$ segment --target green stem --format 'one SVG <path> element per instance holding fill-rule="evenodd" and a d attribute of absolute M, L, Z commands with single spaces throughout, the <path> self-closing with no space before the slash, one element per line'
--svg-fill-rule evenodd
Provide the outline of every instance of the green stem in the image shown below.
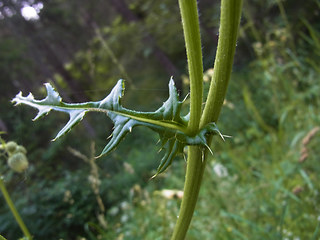
<path fill-rule="evenodd" d="M 194 211 L 197 201 L 202 180 L 203 173 L 205 168 L 205 161 L 202 161 L 202 153 L 200 148 L 196 146 L 189 146 L 188 151 L 187 169 L 184 188 L 184 193 L 177 222 L 172 236 L 171 240 L 184 240 L 190 224 Z"/>
<path fill-rule="evenodd" d="M 1 175 L 0 177 L 0 188 L 3 195 L 11 211 L 14 216 L 16 221 L 19 225 L 21 229 L 24 234 L 25 237 L 30 240 L 32 239 L 31 235 L 23 221 L 14 205 L 6 188 L 3 181 Z"/>
<path fill-rule="evenodd" d="M 214 65 L 214 71 L 210 87 L 208 96 L 204 110 L 201 120 L 200 127 L 205 125 L 210 122 L 217 122 L 225 97 L 232 69 L 233 61 L 236 45 L 238 31 L 240 20 L 242 5 L 242 0 L 221 0 L 221 12 L 220 21 L 219 38 L 216 57 Z"/>
<path fill-rule="evenodd" d="M 200 35 L 199 20 L 197 8 L 197 0 L 179 0 L 180 11 L 184 33 L 185 43 L 187 55 L 188 63 L 189 74 L 190 84 L 190 97 L 191 101 L 190 106 L 190 120 L 188 124 L 188 129 L 191 134 L 195 134 L 198 132 L 201 113 L 202 107 L 203 83 L 203 65 L 202 61 L 201 40 Z"/>
<path fill-rule="evenodd" d="M 205 108 L 200 123 L 196 119 L 189 123 L 189 128 L 194 125 L 198 125 L 193 128 L 198 129 L 213 121 L 217 122 L 226 93 L 227 87 L 231 73 L 240 18 L 242 5 L 242 0 L 222 0 L 221 7 L 220 34 L 216 59 L 214 66 L 214 73 Z M 192 218 L 198 197 L 206 162 L 207 151 L 195 146 L 189 146 L 188 151 L 187 169 L 184 190 L 184 194 L 181 205 L 178 219 L 171 240 L 184 240 Z M 190 45 L 188 45 L 187 32 L 192 32 L 191 28 L 195 27 L 199 29 L 198 17 L 193 20 L 193 24 L 187 25 L 185 20 L 189 18 L 185 9 L 186 5 L 190 4 L 197 13 L 197 10 L 195 1 L 187 1 L 179 0 L 180 7 L 186 43 L 187 53 L 191 51 Z M 202 90 L 202 78 L 195 81 L 191 79 L 191 74 L 194 70 L 195 64 L 190 64 L 189 54 L 188 57 L 190 77 L 191 106 L 197 106 L 198 110 L 193 117 L 196 118 L 201 110 L 201 106 L 199 106 L 199 99 L 191 92 L 199 91 L 200 85 Z M 200 37 L 196 34 L 190 37 L 200 44 Z M 202 58 L 200 64 L 202 65 Z"/>
<path fill-rule="evenodd" d="M 182 20 L 188 62 L 190 85 L 190 120 L 188 124 L 188 131 L 192 134 L 198 133 L 202 107 L 203 83 L 203 69 L 199 21 L 197 5 L 197 0 L 179 0 L 180 11 Z M 200 148 L 195 146 L 190 146 L 188 149 L 188 154 L 186 178 L 184 188 L 184 195 L 180 209 L 179 216 L 171 239 L 173 240 L 184 239 L 191 221 L 199 192 L 205 165 L 201 157 L 202 154 Z"/>

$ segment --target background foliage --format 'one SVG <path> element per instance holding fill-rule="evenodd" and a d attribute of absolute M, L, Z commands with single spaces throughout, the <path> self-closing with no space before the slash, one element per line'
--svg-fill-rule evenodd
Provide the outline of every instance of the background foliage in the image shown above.
<path fill-rule="evenodd" d="M 50 142 L 67 118 L 62 114 L 52 114 L 37 123 L 31 122 L 36 112 L 26 107 L 13 108 L 10 100 L 19 91 L 31 91 L 40 98 L 45 95 L 42 83 L 50 81 L 68 102 L 103 99 L 120 77 L 127 80 L 127 89 L 123 105 L 141 110 L 154 110 L 167 98 L 167 84 L 172 74 L 183 98 L 188 91 L 184 43 L 177 2 L 168 0 L 160 1 L 131 0 L 87 1 L 80 0 L 24 1 L 4 1 L 0 2 L 0 130 L 7 133 L 1 137 L 8 141 L 13 140 L 26 147 L 30 166 L 26 173 L 21 175 L 11 173 L 6 165 L 6 156 L 0 155 L 0 173 L 5 176 L 6 184 L 18 209 L 36 239 L 169 239 L 179 208 L 179 191 L 183 186 L 185 162 L 178 159 L 166 173 L 150 181 L 162 156 L 155 145 L 157 138 L 151 131 L 139 129 L 125 139 L 125 143 L 110 155 L 96 161 L 99 175 L 92 175 L 92 166 L 66 148 L 71 147 L 89 157 L 95 152 L 89 147 L 94 140 L 96 152 L 100 152 L 112 127 L 111 122 L 99 114 L 89 114 L 86 121 L 57 142 Z M 233 137 L 224 143 L 217 139 L 213 146 L 214 156 L 208 163 L 199 201 L 188 239 L 316 239 L 320 238 L 319 179 L 319 127 L 320 83 L 319 79 L 320 41 L 319 1 L 249 0 L 245 2 L 232 79 L 219 124 L 219 130 Z M 205 70 L 208 69 L 204 77 L 206 89 L 211 74 L 217 39 L 219 20 L 219 1 L 199 1 Z M 0 233 L 9 239 L 18 239 L 21 234 L 2 197 L 0 197 Z M 25 20 L 19 9 L 27 5 L 37 7 L 39 19 Z M 96 181 L 105 210 L 100 209 L 92 184 Z"/>

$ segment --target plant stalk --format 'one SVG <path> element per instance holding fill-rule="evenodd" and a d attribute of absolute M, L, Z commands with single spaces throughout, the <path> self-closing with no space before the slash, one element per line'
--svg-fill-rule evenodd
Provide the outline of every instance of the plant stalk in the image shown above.
<path fill-rule="evenodd" d="M 195 134 L 198 132 L 201 115 L 202 107 L 203 83 L 203 69 L 200 32 L 198 11 L 197 6 L 197 0 L 179 0 L 179 4 L 184 34 L 187 55 L 190 84 L 190 119 L 188 125 L 188 130 L 190 134 Z M 202 153 L 199 147 L 195 146 L 190 146 L 188 149 L 187 169 L 184 188 L 184 194 L 181 205 L 178 219 L 171 239 L 173 240 L 184 239 L 191 221 L 199 192 L 205 165 L 201 158 Z"/>
<path fill-rule="evenodd" d="M 188 124 L 188 130 L 191 135 L 198 133 L 202 108 L 203 82 L 203 69 L 202 56 L 201 43 L 199 21 L 198 13 L 197 8 L 197 0 L 179 0 L 179 4 L 184 34 L 186 51 L 187 53 L 188 66 L 190 83 L 190 120 Z"/>
<path fill-rule="evenodd" d="M 33 239 L 29 231 L 23 221 L 17 210 L 14 205 L 6 188 L 3 181 L 1 175 L 0 178 L 0 189 L 11 211 L 16 221 L 20 227 L 25 237 L 29 240 Z"/>
<path fill-rule="evenodd" d="M 222 0 L 221 5 L 220 28 L 220 35 L 218 45 L 217 53 L 214 65 L 214 71 L 208 97 L 204 111 L 199 123 L 196 118 L 201 110 L 201 103 L 199 104 L 199 98 L 193 94 L 202 89 L 202 72 L 201 75 L 201 82 L 199 78 L 194 79 L 191 75 L 194 71 L 195 64 L 189 64 L 196 59 L 191 60 L 192 54 L 187 54 L 190 78 L 190 89 L 191 95 L 190 100 L 191 102 L 190 117 L 194 121 L 187 126 L 196 129 L 201 128 L 210 122 L 218 120 L 225 96 L 231 73 L 236 44 L 236 40 L 239 26 L 242 4 L 242 0 Z M 194 211 L 198 197 L 201 184 L 206 163 L 207 150 L 201 148 L 196 146 L 188 146 L 188 152 L 187 169 L 184 189 L 184 193 L 177 222 L 171 240 L 184 240 L 190 224 Z M 197 27 L 199 30 L 199 25 L 196 2 L 179 0 L 180 7 L 186 43 L 187 53 L 192 51 L 192 49 L 188 43 L 187 33 L 192 31 L 189 28 Z M 186 24 L 190 9 L 186 10 L 186 5 L 193 7 L 197 17 L 192 20 L 194 24 Z M 200 44 L 200 35 L 195 34 L 189 38 Z M 198 107 L 197 111 L 193 112 L 191 116 L 191 112 L 192 107 Z M 202 64 L 201 47 L 200 50 L 200 60 L 202 70 Z M 211 141 L 211 136 L 208 140 L 209 144 Z M 201 94 L 201 100 L 202 102 L 202 92 Z"/>
<path fill-rule="evenodd" d="M 219 38 L 216 56 L 214 66 L 214 70 L 206 103 L 201 119 L 200 127 L 206 126 L 205 125 L 210 122 L 217 122 L 219 117 L 220 113 L 226 94 L 229 81 L 231 75 L 234 56 L 238 31 L 239 26 L 242 7 L 242 0 L 221 0 L 221 10 L 219 34 Z"/>
<path fill-rule="evenodd" d="M 174 230 L 171 240 L 184 240 L 190 224 L 194 211 L 197 201 L 202 180 L 203 173 L 205 168 L 205 164 L 206 162 L 202 160 L 202 152 L 200 148 L 196 146 L 190 146 L 188 149 L 187 172 L 186 173 L 184 188 L 184 193 L 182 201 L 180 208 L 178 219 L 176 224 Z"/>

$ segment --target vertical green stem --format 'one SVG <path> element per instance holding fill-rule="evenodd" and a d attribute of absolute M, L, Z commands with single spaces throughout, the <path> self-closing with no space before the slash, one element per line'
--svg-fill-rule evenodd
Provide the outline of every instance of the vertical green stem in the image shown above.
<path fill-rule="evenodd" d="M 213 121 L 217 121 L 219 116 L 226 93 L 227 87 L 231 73 L 232 67 L 241 12 L 242 0 L 222 0 L 221 7 L 220 35 L 219 40 L 217 54 L 214 66 L 214 73 L 205 108 L 200 122 L 197 120 L 201 112 L 202 90 L 202 73 L 198 72 L 202 67 L 201 47 L 199 29 L 199 25 L 196 2 L 187 0 L 179 0 L 184 32 L 187 51 L 188 62 L 190 78 L 191 103 L 189 128 L 191 132 L 202 127 L 206 124 Z M 184 240 L 191 221 L 198 197 L 206 161 L 206 157 L 203 157 L 203 153 L 206 156 L 207 152 L 196 146 L 189 146 L 188 151 L 187 169 L 184 189 L 184 193 L 177 222 L 171 240 Z M 190 41 L 199 45 L 200 48 L 192 49 Z M 194 54 L 196 50 L 200 50 L 198 54 Z M 195 63 L 196 59 L 200 62 Z M 194 8 L 193 11 L 189 8 Z M 198 58 L 191 58 L 197 56 Z M 195 35 L 190 35 L 192 33 Z"/>
<path fill-rule="evenodd" d="M 187 169 L 184 187 L 184 193 L 178 217 L 171 240 L 184 240 L 190 224 L 194 211 L 197 201 L 202 180 L 203 173 L 205 168 L 205 161 L 202 160 L 202 153 L 200 148 L 196 146 L 189 146 L 188 151 Z"/>
<path fill-rule="evenodd" d="M 197 5 L 197 0 L 179 0 L 180 11 L 182 20 L 187 55 L 190 84 L 190 120 L 188 126 L 188 130 L 191 135 L 198 132 L 202 108 L 203 82 L 203 69 L 199 21 Z M 188 147 L 187 173 L 184 188 L 184 195 L 180 209 L 179 216 L 173 233 L 172 240 L 184 239 L 190 224 L 193 214 L 201 184 L 205 164 L 202 160 L 201 155 L 201 151 L 198 146 Z"/>
<path fill-rule="evenodd" d="M 200 128 L 204 126 L 210 122 L 217 122 L 225 97 L 232 69 L 233 61 L 236 45 L 237 36 L 241 13 L 242 5 L 242 0 L 221 0 L 221 12 L 220 21 L 219 38 L 216 57 L 214 65 L 214 71 L 210 87 L 208 96 L 202 117 L 201 119 Z"/>
<path fill-rule="evenodd" d="M 30 240 L 32 239 L 31 235 L 23 221 L 13 203 L 10 197 L 9 193 L 8 193 L 1 176 L 0 177 L 0 188 L 3 195 L 11 211 L 14 216 L 16 221 L 19 225 L 21 229 L 24 234 L 25 237 Z"/>
<path fill-rule="evenodd" d="M 190 97 L 191 101 L 190 108 L 190 120 L 188 126 L 188 130 L 191 135 L 197 133 L 199 126 L 202 108 L 201 109 L 202 103 L 203 85 L 203 69 L 199 20 L 197 8 L 197 0 L 179 0 L 180 11 L 182 20 L 187 55 L 190 84 Z M 201 161 L 201 150 L 197 147 L 189 147 L 188 152 L 188 162 L 184 192 L 184 195 L 180 209 L 179 217 L 173 234 L 172 239 L 183 239 L 187 231 L 192 218 L 200 187 L 205 164 Z"/>
<path fill-rule="evenodd" d="M 197 0 L 179 0 L 180 11 L 184 33 L 185 43 L 187 55 L 190 84 L 190 97 L 191 101 L 190 106 L 190 119 L 188 127 L 189 132 L 191 135 L 196 134 L 199 128 L 199 124 L 200 120 L 201 112 L 203 89 L 203 65 L 202 61 L 201 40 L 200 35 L 199 20 L 197 8 Z"/>

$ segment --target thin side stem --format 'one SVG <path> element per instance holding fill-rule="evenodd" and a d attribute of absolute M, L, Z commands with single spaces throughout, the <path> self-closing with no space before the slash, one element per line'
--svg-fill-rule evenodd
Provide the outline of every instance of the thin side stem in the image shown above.
<path fill-rule="evenodd" d="M 24 234 L 25 237 L 30 240 L 32 239 L 32 237 L 29 231 L 23 221 L 17 210 L 14 205 L 6 188 L 4 184 L 1 175 L 0 177 L 0 188 L 3 195 L 11 211 L 14 216 L 16 221 L 19 225 L 21 229 Z"/>
<path fill-rule="evenodd" d="M 240 19 L 242 7 L 242 0 L 221 0 L 221 12 L 220 21 L 219 38 L 216 57 L 214 65 L 214 71 L 210 87 L 208 96 L 204 110 L 201 120 L 200 127 L 204 126 L 210 122 L 217 122 L 225 97 L 232 69 L 233 62 Z"/>
<path fill-rule="evenodd" d="M 199 18 L 197 8 L 197 0 L 179 0 L 180 11 L 184 33 L 185 43 L 187 55 L 190 84 L 190 120 L 188 124 L 188 129 L 191 135 L 196 134 L 199 129 L 199 124 L 201 115 L 202 107 L 203 83 L 203 67 L 202 58 L 201 43 L 199 22 Z"/>

